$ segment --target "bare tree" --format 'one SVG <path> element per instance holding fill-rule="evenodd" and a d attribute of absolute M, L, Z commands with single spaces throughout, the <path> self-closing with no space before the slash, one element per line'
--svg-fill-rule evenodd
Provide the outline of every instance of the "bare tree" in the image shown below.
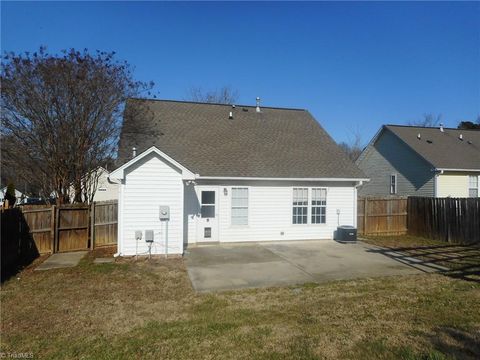
<path fill-rule="evenodd" d="M 411 126 L 426 127 L 437 127 L 440 125 L 442 118 L 442 114 L 425 113 L 422 119 L 418 120 L 411 121 L 407 124 Z"/>
<path fill-rule="evenodd" d="M 353 138 L 349 139 L 349 141 L 347 142 L 343 142 L 339 143 L 339 147 L 346 153 L 349 159 L 353 162 L 355 162 L 358 158 L 363 150 L 362 139 L 360 134 L 358 131 L 353 134 Z"/>
<path fill-rule="evenodd" d="M 213 103 L 226 104 L 233 104 L 237 101 L 239 96 L 238 91 L 233 89 L 229 86 L 224 86 L 219 89 L 205 91 L 200 87 L 191 87 L 188 91 L 187 100 L 199 102 Z"/>
<path fill-rule="evenodd" d="M 2 137 L 9 139 L 8 144 L 2 144 L 2 161 L 18 168 L 17 173 L 21 173 L 23 178 L 38 182 L 44 196 L 49 196 L 52 192 L 56 194 L 58 204 L 72 201 L 71 186 L 74 188 L 73 201 L 81 201 L 85 182 L 81 180 L 92 175 L 95 169 L 114 153 L 118 139 L 121 115 L 126 98 L 137 96 L 143 91 L 147 91 L 154 85 L 133 80 L 132 70 L 128 62 L 120 62 L 114 59 L 115 52 L 110 53 L 97 51 L 94 55 L 87 51 L 65 50 L 59 55 L 49 55 L 43 46 L 38 52 L 21 54 L 6 53 L 2 59 L 1 128 Z"/>

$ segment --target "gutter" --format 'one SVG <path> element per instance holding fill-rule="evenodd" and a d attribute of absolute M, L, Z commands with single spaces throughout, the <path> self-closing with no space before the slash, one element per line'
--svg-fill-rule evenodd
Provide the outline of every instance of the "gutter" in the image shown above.
<path fill-rule="evenodd" d="M 280 178 L 258 177 L 226 177 L 204 176 L 196 176 L 196 179 L 201 180 L 252 180 L 275 181 L 350 181 L 361 182 L 368 181 L 371 179 L 363 178 Z"/>

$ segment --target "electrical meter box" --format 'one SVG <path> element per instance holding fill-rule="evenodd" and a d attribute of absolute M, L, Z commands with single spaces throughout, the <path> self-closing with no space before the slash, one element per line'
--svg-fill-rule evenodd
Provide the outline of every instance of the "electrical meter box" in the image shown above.
<path fill-rule="evenodd" d="M 145 241 L 148 242 L 153 242 L 154 240 L 154 231 L 152 230 L 145 230 Z"/>
<path fill-rule="evenodd" d="M 140 230 L 136 230 L 135 233 L 135 239 L 137 240 L 141 240 L 142 238 L 142 231 Z"/>
<path fill-rule="evenodd" d="M 159 206 L 159 219 L 162 220 L 169 220 L 170 218 L 170 210 L 169 206 Z"/>

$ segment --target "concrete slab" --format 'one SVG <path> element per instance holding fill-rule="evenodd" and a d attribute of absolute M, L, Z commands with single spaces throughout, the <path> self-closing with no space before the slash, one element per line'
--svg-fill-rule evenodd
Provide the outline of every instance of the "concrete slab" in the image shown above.
<path fill-rule="evenodd" d="M 77 265 L 82 258 L 89 252 L 87 251 L 80 251 L 76 252 L 72 252 L 58 253 L 52 255 L 35 269 L 39 271 L 42 270 L 48 270 L 53 269 L 73 267 Z"/>
<path fill-rule="evenodd" d="M 93 262 L 95 263 L 93 264 L 100 264 L 111 263 L 115 262 L 115 259 L 112 257 L 108 257 L 110 258 L 95 258 Z"/>
<path fill-rule="evenodd" d="M 267 242 L 262 243 L 220 244 L 215 246 L 195 247 L 187 250 L 185 256 L 189 276 L 195 289 L 202 292 L 209 291 L 217 291 L 241 288 L 262 287 L 302 284 L 308 282 L 319 282 L 367 277 L 414 274 L 425 272 L 432 272 L 438 270 L 421 264 L 409 263 L 379 251 L 377 247 L 370 246 L 364 243 L 343 244 L 330 240 L 320 240 L 317 241 Z"/>

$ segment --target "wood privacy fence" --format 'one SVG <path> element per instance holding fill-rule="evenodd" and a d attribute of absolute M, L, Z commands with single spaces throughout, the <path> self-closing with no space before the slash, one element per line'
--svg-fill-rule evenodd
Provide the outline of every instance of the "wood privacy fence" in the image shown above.
<path fill-rule="evenodd" d="M 407 198 L 359 198 L 357 204 L 357 229 L 359 235 L 398 235 L 407 233 Z"/>
<path fill-rule="evenodd" d="M 437 198 L 415 197 L 408 197 L 408 234 L 452 242 L 473 243 L 480 243 L 480 198 Z"/>
<path fill-rule="evenodd" d="M 2 243 L 19 241 L 27 238 L 31 240 L 39 254 L 92 249 L 104 246 L 117 245 L 117 201 L 107 201 L 105 202 L 95 202 L 90 206 L 82 204 L 76 205 L 48 206 L 25 206 L 21 208 L 8 209 L 2 210 Z"/>

